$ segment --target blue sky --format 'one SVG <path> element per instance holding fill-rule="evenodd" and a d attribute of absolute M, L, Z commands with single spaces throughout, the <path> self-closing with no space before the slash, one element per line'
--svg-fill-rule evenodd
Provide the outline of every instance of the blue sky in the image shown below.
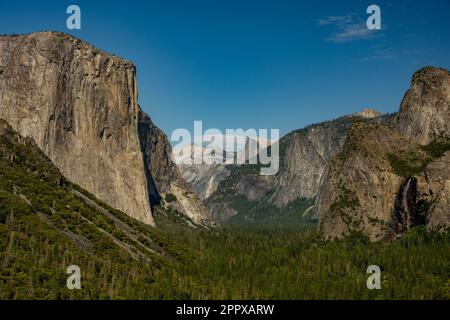
<path fill-rule="evenodd" d="M 35 31 L 54 30 L 70 33 L 102 49 L 132 61 L 137 65 L 139 86 L 139 100 L 142 107 L 168 135 L 176 128 L 192 129 L 194 120 L 202 120 L 204 128 L 279 128 L 282 134 L 309 124 L 355 112 L 368 107 L 384 112 L 396 112 L 414 71 L 426 65 L 434 65 L 450 69 L 450 0 L 416 1 L 349 1 L 282 1 L 250 0 L 196 1 L 92 1 L 2 1 L 0 5 L 0 33 L 27 33 Z M 381 7 L 382 31 L 370 31 L 365 28 L 366 10 L 371 3 Z M 82 13 L 82 30 L 66 30 L 66 7 L 71 4 L 80 5 Z"/>

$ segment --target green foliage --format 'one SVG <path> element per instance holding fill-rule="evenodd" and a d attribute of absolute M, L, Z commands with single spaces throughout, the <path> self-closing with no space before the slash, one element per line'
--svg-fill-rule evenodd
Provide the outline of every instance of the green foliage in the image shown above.
<path fill-rule="evenodd" d="M 82 189 L 68 182 L 46 156 L 28 139 L 18 139 L 16 134 L 12 131 L 0 136 L 0 299 L 77 299 L 142 298 L 154 295 L 153 283 L 162 266 L 169 268 L 178 263 L 175 259 L 181 255 L 180 247 L 152 229 L 118 211 L 106 206 Z M 66 288 L 67 267 L 73 264 L 78 265 L 82 272 L 82 290 L 71 291 Z M 93 201 L 92 203 L 73 193 L 77 190 Z"/>
<path fill-rule="evenodd" d="M 437 139 L 428 145 L 424 146 L 424 150 L 426 150 L 431 157 L 436 158 L 440 157 L 448 151 L 450 150 L 450 139 L 448 138 L 440 138 L 442 139 Z"/>
<path fill-rule="evenodd" d="M 220 231 L 210 231 L 194 232 L 190 231 L 171 233 L 171 237 L 185 244 L 189 249 L 187 258 L 173 270 L 164 270 L 162 277 L 157 279 L 157 283 L 166 288 L 161 291 L 162 298 L 173 299 L 443 299 L 447 298 L 450 258 L 448 254 L 450 247 L 449 235 L 431 234 L 422 230 L 413 230 L 402 240 L 389 244 L 370 243 L 367 238 L 355 232 L 346 239 L 333 242 L 323 242 L 315 231 L 304 229 L 285 229 L 226 228 Z M 379 265 L 382 269 L 382 290 L 368 290 L 366 286 L 367 274 L 367 267 L 373 264 Z"/>
<path fill-rule="evenodd" d="M 414 151 L 409 152 L 401 152 L 397 154 L 391 153 L 387 155 L 391 165 L 395 173 L 402 177 L 407 178 L 418 175 L 422 172 L 425 167 L 431 160 L 431 158 L 421 153 Z"/>
<path fill-rule="evenodd" d="M 238 210 L 238 214 L 232 217 L 227 221 L 227 225 L 232 226 L 251 226 L 260 228 L 268 225 L 271 228 L 288 228 L 306 226 L 315 226 L 315 222 L 308 213 L 314 205 L 315 199 L 300 198 L 290 204 L 286 207 L 282 209 L 262 201 L 258 202 L 249 201 L 244 195 L 234 196 L 232 203 L 235 209 Z"/>
<path fill-rule="evenodd" d="M 405 151 L 394 154 L 390 152 L 387 156 L 395 173 L 405 178 L 419 175 L 432 160 L 440 157 L 448 151 L 450 150 L 450 139 L 446 138 L 440 138 L 442 139 L 437 139 L 428 145 L 415 150 Z"/>
<path fill-rule="evenodd" d="M 330 206 L 330 210 L 333 212 L 339 213 L 343 213 L 346 209 L 354 210 L 356 208 L 360 206 L 359 200 L 356 196 L 352 195 L 351 191 L 346 188 L 342 187 L 341 186 L 342 193 L 339 194 L 339 196 L 334 203 Z"/>
<path fill-rule="evenodd" d="M 165 199 L 167 203 L 175 202 L 177 200 L 176 196 L 170 193 L 166 195 Z"/>
<path fill-rule="evenodd" d="M 186 228 L 196 227 L 197 228 L 203 228 L 204 226 L 196 224 L 193 220 L 174 209 L 170 208 L 158 207 L 153 207 L 153 216 L 158 227 L 158 229 L 162 229 L 167 230 L 167 229 L 178 230 L 183 230 Z"/>
<path fill-rule="evenodd" d="M 339 184 L 340 192 L 338 196 L 330 206 L 330 210 L 332 214 L 336 216 L 340 216 L 350 229 L 352 231 L 360 227 L 361 221 L 356 219 L 352 212 L 357 208 L 361 206 L 359 200 L 354 193 L 343 185 L 341 180 Z M 372 219 L 371 223 L 377 222 L 373 219 Z"/>
<path fill-rule="evenodd" d="M 315 199 L 300 198 L 292 202 L 286 207 L 281 209 L 271 203 L 270 199 L 275 191 L 275 188 L 268 191 L 257 201 L 248 200 L 247 197 L 236 192 L 236 185 L 243 179 L 251 175 L 259 175 L 260 165 L 243 165 L 239 166 L 229 166 L 230 174 L 227 178 L 219 184 L 218 191 L 207 200 L 220 205 L 225 204 L 237 211 L 235 215 L 225 223 L 234 226 L 251 225 L 259 227 L 266 225 L 277 227 L 288 227 L 297 226 L 314 225 L 315 221 L 307 214 L 314 204 Z"/>
<path fill-rule="evenodd" d="M 449 300 L 450 300 L 450 279 L 449 279 L 446 284 L 445 284 L 443 289 L 444 295 L 444 299 Z"/>

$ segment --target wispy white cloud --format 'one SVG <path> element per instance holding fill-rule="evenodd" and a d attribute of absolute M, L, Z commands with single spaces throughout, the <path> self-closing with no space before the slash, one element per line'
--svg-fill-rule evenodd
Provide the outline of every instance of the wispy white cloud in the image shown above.
<path fill-rule="evenodd" d="M 322 18 L 317 20 L 317 25 L 321 27 L 327 26 L 333 28 L 334 30 L 333 34 L 325 40 L 337 43 L 345 43 L 353 41 L 367 39 L 371 39 L 379 35 L 379 33 L 373 30 L 369 30 L 366 25 L 366 22 L 361 19 L 358 19 L 354 14 L 350 13 L 345 15 L 339 16 L 330 16 Z"/>
<path fill-rule="evenodd" d="M 351 14 L 346 14 L 348 15 L 338 16 L 330 16 L 320 19 L 317 20 L 317 24 L 320 26 L 325 26 L 333 24 L 346 23 L 353 21 L 351 20 L 353 19 Z"/>
<path fill-rule="evenodd" d="M 369 30 L 365 25 L 355 24 L 348 26 L 331 36 L 328 40 L 333 42 L 340 43 L 344 43 L 357 40 L 373 38 L 374 34 L 373 31 Z"/>

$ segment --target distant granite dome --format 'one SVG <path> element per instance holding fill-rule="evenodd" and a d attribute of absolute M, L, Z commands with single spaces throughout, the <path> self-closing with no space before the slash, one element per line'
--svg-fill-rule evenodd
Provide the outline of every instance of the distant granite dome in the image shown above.
<path fill-rule="evenodd" d="M 368 109 L 364 109 L 359 112 L 352 114 L 352 116 L 356 116 L 364 118 L 373 118 L 378 117 L 382 115 L 383 114 L 373 109 L 366 108 Z"/>

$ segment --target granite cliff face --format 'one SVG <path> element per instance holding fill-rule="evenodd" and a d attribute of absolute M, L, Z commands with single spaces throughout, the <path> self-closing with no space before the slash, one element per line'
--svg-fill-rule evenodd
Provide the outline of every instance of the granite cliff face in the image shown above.
<path fill-rule="evenodd" d="M 154 223 L 149 199 L 162 190 L 170 190 L 163 178 L 167 172 L 169 179 L 177 179 L 177 172 L 169 161 L 170 149 L 164 135 L 154 126 L 139 108 L 137 98 L 136 68 L 132 63 L 98 50 L 85 42 L 61 33 L 43 32 L 20 36 L 0 36 L 0 116 L 22 135 L 32 137 L 44 152 L 68 178 L 110 205 L 149 225 Z M 201 207 L 193 196 L 194 204 L 182 212 L 195 217 L 194 211 Z M 179 193 L 190 192 L 181 185 L 175 190 Z M 190 201 L 180 197 L 180 202 Z M 151 146 L 158 145 L 158 149 Z"/>
<path fill-rule="evenodd" d="M 274 204 L 280 207 L 284 207 L 299 198 L 314 198 L 317 194 L 321 185 L 324 172 L 332 155 L 339 152 L 345 140 L 346 132 L 348 128 L 354 120 L 360 117 L 343 117 L 336 120 L 314 125 L 287 135 L 281 143 L 284 144 L 283 168 L 277 180 L 277 190 L 273 197 Z"/>
<path fill-rule="evenodd" d="M 354 230 L 365 230 L 375 239 L 380 239 L 387 236 L 393 236 L 395 232 L 392 227 L 393 222 L 390 218 L 394 209 L 394 205 L 402 180 L 392 169 L 386 154 L 390 152 L 399 152 L 408 145 L 407 140 L 394 131 L 381 125 L 358 124 L 352 126 L 342 151 L 332 159 L 325 181 L 317 202 L 317 208 L 320 219 L 320 229 L 326 238 L 342 237 Z"/>
<path fill-rule="evenodd" d="M 447 151 L 445 155 L 435 160 L 428 164 L 418 178 L 418 195 L 417 204 L 425 207 L 428 212 L 427 223 L 428 229 L 444 229 L 450 227 L 450 151 Z"/>
<path fill-rule="evenodd" d="M 207 200 L 218 188 L 220 183 L 226 179 L 229 176 L 230 172 L 227 168 L 227 166 L 222 164 L 206 165 L 188 165 L 179 165 L 182 175 L 186 182 L 194 189 L 196 193 L 202 201 Z"/>
<path fill-rule="evenodd" d="M 442 69 L 427 67 L 417 72 L 413 77 L 411 88 L 406 94 L 398 114 L 389 125 L 360 123 L 352 125 L 342 151 L 333 157 L 317 202 L 318 213 L 320 218 L 320 229 L 326 239 L 341 238 L 353 232 L 361 232 L 374 241 L 395 239 L 417 225 L 426 225 L 428 229 L 444 229 L 450 227 L 449 187 L 450 183 L 449 162 L 450 141 L 448 127 L 450 97 L 449 93 L 450 73 Z"/>
<path fill-rule="evenodd" d="M 398 116 L 398 122 L 397 127 L 400 132 L 415 143 L 422 145 L 428 144 L 440 137 L 450 138 L 450 74 L 448 70 L 437 68 L 427 67 L 414 74 L 411 84 L 411 88 L 407 92 L 401 104 Z"/>

